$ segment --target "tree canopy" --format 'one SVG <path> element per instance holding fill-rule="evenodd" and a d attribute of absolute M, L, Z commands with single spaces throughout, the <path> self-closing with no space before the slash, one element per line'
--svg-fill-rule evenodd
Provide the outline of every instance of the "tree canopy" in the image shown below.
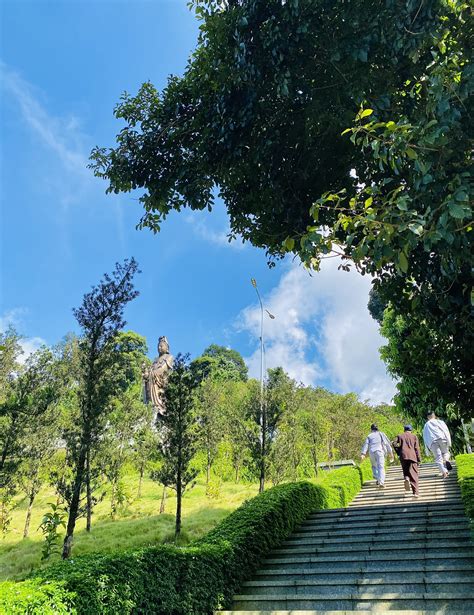
<path fill-rule="evenodd" d="M 198 1 L 193 4 L 201 23 L 198 44 L 182 77 L 171 77 L 161 94 L 149 83 L 144 83 L 136 96 L 124 95 L 114 114 L 125 123 L 114 148 L 96 148 L 91 155 L 95 174 L 108 180 L 110 192 L 144 191 L 140 199 L 144 209 L 139 225 L 157 231 L 171 210 L 212 208 L 217 194 L 223 199 L 230 217 L 231 233 L 267 250 L 272 259 L 290 252 L 296 253 L 309 268 L 318 269 L 322 258 L 340 255 L 344 269 L 354 266 L 363 274 L 374 275 L 378 294 L 400 314 L 436 329 L 467 379 L 474 336 L 471 315 L 472 220 L 469 186 L 472 144 L 472 95 L 474 72 L 469 61 L 472 35 L 470 7 L 460 0 L 441 0 L 374 3 L 368 0 L 335 3 L 328 0 L 242 0 L 222 3 L 216 0 Z"/>

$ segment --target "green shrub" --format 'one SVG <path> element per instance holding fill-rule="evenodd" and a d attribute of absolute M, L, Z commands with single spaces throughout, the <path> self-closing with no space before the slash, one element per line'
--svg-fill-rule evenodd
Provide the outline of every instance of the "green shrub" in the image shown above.
<path fill-rule="evenodd" d="M 38 579 L 34 579 L 21 582 L 5 582 L 0 584 L 0 612 L 3 615 L 15 615 L 19 614 L 36 615 L 60 615 L 67 614 L 71 615 L 77 613 L 76 608 L 73 606 L 75 597 L 71 591 L 67 591 L 64 586 L 56 582 L 44 582 Z"/>
<path fill-rule="evenodd" d="M 456 456 L 455 458 L 457 469 L 458 480 L 460 485 L 461 494 L 468 516 L 472 519 L 474 519 L 474 454 L 461 454 Z"/>
<path fill-rule="evenodd" d="M 358 468 L 342 468 L 326 474 L 319 483 L 302 482 L 279 485 L 249 500 L 227 517 L 209 533 L 191 546 L 182 548 L 175 546 L 162 545 L 131 552 L 115 553 L 111 555 L 89 555 L 71 559 L 36 573 L 34 580 L 26 581 L 26 586 L 35 588 L 37 605 L 42 600 L 43 610 L 31 610 L 12 593 L 12 589 L 23 584 L 0 584 L 0 593 L 3 597 L 5 613 L 49 613 L 106 614 L 123 615 L 130 613 L 171 615 L 210 614 L 216 609 L 229 606 L 233 595 L 244 581 L 253 575 L 265 556 L 291 534 L 311 512 L 320 509 L 345 506 L 360 489 L 362 474 Z M 45 581 L 44 589 L 39 587 L 39 580 Z M 73 603 L 74 610 L 66 610 Z"/>

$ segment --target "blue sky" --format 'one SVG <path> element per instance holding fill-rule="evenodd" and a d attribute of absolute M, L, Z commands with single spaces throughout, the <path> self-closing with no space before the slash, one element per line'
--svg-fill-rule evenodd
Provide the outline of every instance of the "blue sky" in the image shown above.
<path fill-rule="evenodd" d="M 184 0 L 127 1 L 123 0 L 48 1 L 3 0 L 1 7 L 1 120 L 1 245 L 0 326 L 13 323 L 25 337 L 25 350 L 30 350 L 42 342 L 55 343 L 68 331 L 77 330 L 71 308 L 80 304 L 83 293 L 119 260 L 134 255 L 143 270 L 136 283 L 141 295 L 127 310 L 128 327 L 146 336 L 153 356 L 158 335 L 168 335 L 173 352 L 188 351 L 195 357 L 211 342 L 236 347 L 246 358 L 254 375 L 258 370 L 258 311 L 250 278 L 255 277 L 268 306 L 277 318 L 266 323 L 267 366 L 281 364 L 297 379 L 345 392 L 353 390 L 374 401 L 389 400 L 394 389 L 377 354 L 382 341 L 366 309 L 369 280 L 337 271 L 337 264 L 328 260 L 321 273 L 311 278 L 298 266 L 288 260 L 269 270 L 263 250 L 226 241 L 227 219 L 223 206 L 211 214 L 186 212 L 171 216 L 159 235 L 134 230 L 141 213 L 136 195 L 105 195 L 105 183 L 93 177 L 85 165 L 93 145 L 111 145 L 121 126 L 113 116 L 113 109 L 124 89 L 134 94 L 143 81 L 150 80 L 161 89 L 169 74 L 181 74 L 197 39 L 198 24 Z"/>

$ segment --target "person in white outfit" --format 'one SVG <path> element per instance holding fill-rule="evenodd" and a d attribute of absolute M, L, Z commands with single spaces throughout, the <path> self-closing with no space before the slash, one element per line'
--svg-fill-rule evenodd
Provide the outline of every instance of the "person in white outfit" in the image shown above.
<path fill-rule="evenodd" d="M 371 460 L 372 472 L 377 484 L 380 488 L 384 488 L 385 478 L 385 456 L 389 454 L 391 463 L 394 460 L 393 451 L 390 441 L 384 433 L 378 430 L 377 424 L 371 424 L 371 432 L 367 437 L 361 451 L 361 459 L 363 460 L 366 456 L 368 451 Z"/>
<path fill-rule="evenodd" d="M 437 418 L 434 412 L 429 412 L 427 416 L 427 421 L 423 429 L 423 437 L 425 448 L 427 455 L 431 453 L 434 457 L 435 461 L 438 466 L 443 477 L 447 477 L 452 467 L 449 461 L 450 457 L 449 449 L 451 445 L 451 436 L 448 428 L 445 422 Z"/>

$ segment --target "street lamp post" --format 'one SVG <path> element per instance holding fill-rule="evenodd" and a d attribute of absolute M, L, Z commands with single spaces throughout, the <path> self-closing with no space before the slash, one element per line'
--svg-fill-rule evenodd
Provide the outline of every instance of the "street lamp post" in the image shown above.
<path fill-rule="evenodd" d="M 259 492 L 263 492 L 265 481 L 265 466 L 266 444 L 266 418 L 264 394 L 264 309 L 262 301 L 255 278 L 251 278 L 251 282 L 256 291 L 261 310 L 260 335 L 260 412 L 259 421 L 261 433 L 260 434 L 261 457 L 260 464 L 260 481 Z M 265 309 L 268 315 L 272 320 L 275 316 Z"/>

